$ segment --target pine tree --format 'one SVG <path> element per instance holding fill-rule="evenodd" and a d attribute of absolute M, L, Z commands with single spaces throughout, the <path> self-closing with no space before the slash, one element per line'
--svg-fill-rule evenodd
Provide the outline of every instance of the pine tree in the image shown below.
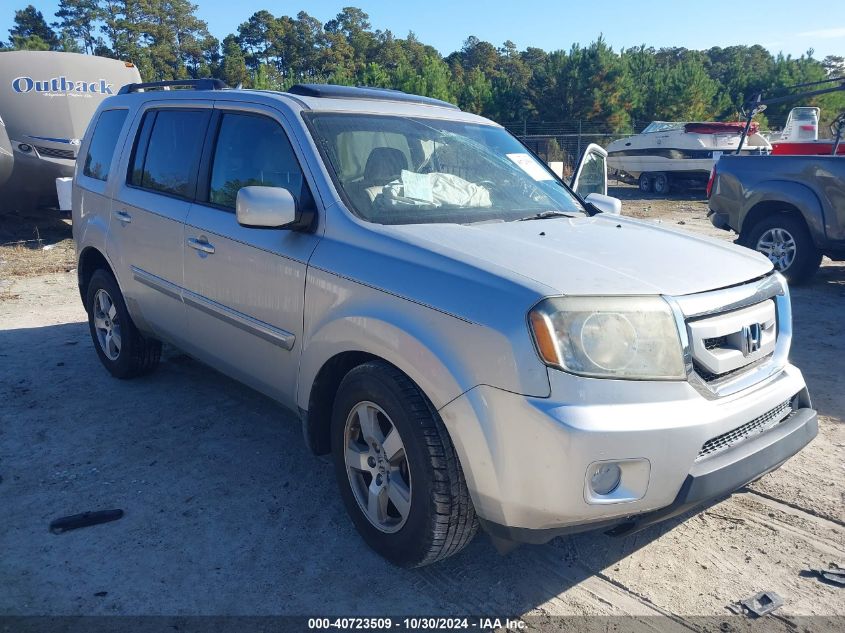
<path fill-rule="evenodd" d="M 567 50 L 546 51 L 530 47 L 520 52 L 510 40 L 498 48 L 474 36 L 467 37 L 461 49 L 445 57 L 411 32 L 402 40 L 388 30 L 373 30 L 368 14 L 356 7 L 346 7 L 324 24 L 306 12 L 278 17 L 265 10 L 254 13 L 221 46 L 196 14 L 197 6 L 189 0 L 59 0 L 53 30 L 32 4 L 15 12 L 14 26 L 9 32 L 12 49 L 76 51 L 134 61 L 145 80 L 216 76 L 230 84 L 282 89 L 300 81 L 383 86 L 436 97 L 504 122 L 539 120 L 572 123 L 580 120 L 595 127 L 629 131 L 655 119 L 734 119 L 743 103 L 760 90 L 772 95 L 793 84 L 824 79 L 845 72 L 842 57 L 830 56 L 819 62 L 810 51 L 799 57 L 773 56 L 760 45 L 716 47 L 701 52 L 679 47 L 655 49 L 644 45 L 616 53 L 601 37 L 587 46 L 573 45 Z M 822 107 L 823 123 L 845 108 L 845 92 L 816 97 L 803 104 Z M 780 104 L 766 110 L 773 123 L 780 124 L 793 104 Z"/>
<path fill-rule="evenodd" d="M 15 11 L 14 26 L 9 30 L 11 47 L 19 49 L 34 50 L 56 50 L 60 43 L 56 34 L 47 23 L 41 11 L 37 10 L 32 4 L 23 9 Z"/>
<path fill-rule="evenodd" d="M 93 54 L 102 43 L 102 39 L 96 35 L 96 25 L 103 15 L 99 0 L 60 0 L 58 9 L 55 14 L 59 21 L 52 24 L 63 35 L 77 41 L 82 52 Z"/>

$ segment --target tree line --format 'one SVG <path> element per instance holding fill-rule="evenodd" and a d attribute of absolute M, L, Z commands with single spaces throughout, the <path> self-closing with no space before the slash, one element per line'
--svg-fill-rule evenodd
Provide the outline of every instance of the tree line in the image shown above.
<path fill-rule="evenodd" d="M 845 74 L 845 60 L 837 55 L 815 60 L 812 49 L 799 57 L 772 54 L 758 44 L 696 50 L 641 46 L 614 51 L 602 37 L 587 45 L 573 44 L 570 48 L 550 51 L 529 47 L 521 51 L 509 40 L 498 46 L 469 35 L 460 50 L 445 56 L 410 32 L 402 39 L 389 30 L 374 29 L 363 9 L 348 6 L 325 24 L 302 10 L 294 16 L 276 16 L 264 9 L 250 16 L 220 42 L 196 14 L 197 6 L 188 0 L 61 0 L 51 23 L 32 5 L 16 11 L 8 42 L 0 44 L 3 50 L 54 50 L 92 54 L 134 62 L 144 80 L 216 77 L 233 86 L 283 90 L 298 82 L 319 82 L 386 87 L 438 98 L 501 122 L 532 121 L 582 121 L 624 131 L 641 122 L 652 120 L 735 120 L 744 102 L 763 89 L 772 95 L 785 87 Z M 826 122 L 845 109 L 845 91 L 802 101 L 799 105 L 819 105 Z M 773 121 L 780 121 L 795 103 L 772 107 L 765 113 Z"/>

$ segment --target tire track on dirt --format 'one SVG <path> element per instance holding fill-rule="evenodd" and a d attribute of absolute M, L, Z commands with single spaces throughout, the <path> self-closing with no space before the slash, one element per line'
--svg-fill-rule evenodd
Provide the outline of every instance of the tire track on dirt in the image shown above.
<path fill-rule="evenodd" d="M 585 573 L 577 588 L 591 596 L 601 604 L 610 607 L 609 615 L 616 615 L 643 616 L 649 617 L 662 616 L 660 627 L 653 627 L 662 631 L 666 630 L 664 618 L 667 618 L 683 629 L 696 631 L 701 630 L 683 618 L 664 609 L 646 597 L 600 571 L 592 569 L 586 564 L 578 562 L 576 566 Z M 530 556 L 536 564 L 559 575 L 560 551 L 549 545 L 531 547 Z"/>
<path fill-rule="evenodd" d="M 835 558 L 845 558 L 845 546 L 840 525 L 834 521 L 798 510 L 789 505 L 763 497 L 738 496 L 733 500 L 745 519 L 772 530 L 779 529 L 803 540 L 817 549 Z"/>
<path fill-rule="evenodd" d="M 812 517 L 816 520 L 834 524 L 841 528 L 845 528 L 845 521 L 830 517 L 817 512 L 811 508 L 807 508 L 758 490 L 750 488 L 745 488 L 742 493 L 750 494 L 775 503 L 790 508 L 803 514 Z"/>

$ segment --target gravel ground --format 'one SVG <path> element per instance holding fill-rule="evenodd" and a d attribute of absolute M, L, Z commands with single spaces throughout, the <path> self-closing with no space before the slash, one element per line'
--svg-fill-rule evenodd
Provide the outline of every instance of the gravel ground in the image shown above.
<path fill-rule="evenodd" d="M 775 590 L 786 602 L 778 612 L 784 630 L 794 630 L 797 615 L 845 615 L 845 591 L 801 575 L 803 569 L 845 562 L 845 434 L 842 422 L 845 341 L 839 323 L 845 298 L 845 266 L 827 261 L 810 285 L 793 289 L 795 328 L 792 357 L 804 371 L 820 417 L 820 437 L 782 468 L 708 510 L 619 539 L 592 533 L 518 549 L 501 557 L 482 534 L 464 552 L 438 565 L 418 570 L 397 570 L 372 553 L 357 536 L 341 505 L 329 462 L 306 452 L 297 422 L 278 405 L 172 349 L 167 349 L 159 372 L 129 383 L 111 379 L 97 362 L 75 285 L 72 257 L 19 245 L 0 246 L 0 505 L 4 514 L 0 540 L 0 614 L 98 615 L 103 614 L 360 614 L 373 615 L 478 613 L 530 617 L 533 628 L 552 630 L 557 615 L 668 615 L 681 627 L 702 628 L 693 616 L 728 616 L 726 605 L 762 590 Z M 732 237 L 708 225 L 705 202 L 694 195 L 650 200 L 628 186 L 610 191 L 624 200 L 624 213 L 724 239 Z M 122 520 L 60 535 L 51 534 L 46 527 L 56 517 L 101 508 L 124 508 Z M 67 245 L 71 230 L 51 223 L 50 243 Z M 17 239 L 31 227 L 5 228 Z"/>

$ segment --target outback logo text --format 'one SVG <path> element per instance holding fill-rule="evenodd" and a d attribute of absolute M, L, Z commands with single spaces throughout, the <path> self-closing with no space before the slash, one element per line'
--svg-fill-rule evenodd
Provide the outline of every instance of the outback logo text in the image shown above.
<path fill-rule="evenodd" d="M 13 90 L 17 93 L 39 92 L 44 93 L 68 92 L 79 93 L 90 93 L 108 95 L 114 95 L 113 85 L 104 79 L 99 79 L 92 82 L 70 80 L 64 76 L 55 77 L 48 80 L 36 80 L 28 76 L 21 76 L 14 79 L 11 84 Z"/>

